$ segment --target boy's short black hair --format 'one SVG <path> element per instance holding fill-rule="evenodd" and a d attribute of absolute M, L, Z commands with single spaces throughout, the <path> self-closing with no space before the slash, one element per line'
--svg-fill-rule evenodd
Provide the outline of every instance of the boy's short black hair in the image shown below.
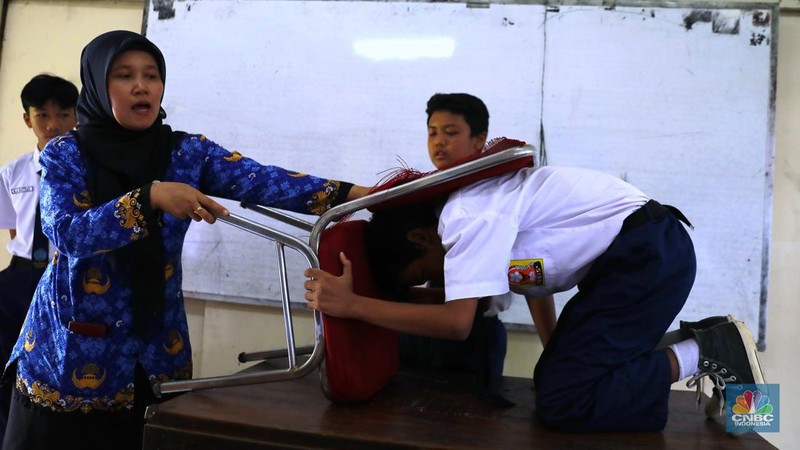
<path fill-rule="evenodd" d="M 21 99 L 24 110 L 27 113 L 30 107 L 39 108 L 43 107 L 47 102 L 53 100 L 61 109 L 75 108 L 76 106 L 79 94 L 77 87 L 72 83 L 58 76 L 47 74 L 39 74 L 31 79 L 23 88 L 21 94 Z"/>
<path fill-rule="evenodd" d="M 399 274 L 415 259 L 421 256 L 424 252 L 423 248 L 407 239 L 408 232 L 416 228 L 437 227 L 438 219 L 433 204 L 426 203 L 396 208 L 391 210 L 375 212 L 365 228 L 365 242 L 367 258 L 374 278 L 379 289 L 386 295 L 395 299 L 402 299 L 407 294 L 409 286 L 402 285 L 399 280 Z"/>
<path fill-rule="evenodd" d="M 474 137 L 482 133 L 488 133 L 489 119 L 489 113 L 487 107 L 481 99 L 470 94 L 462 93 L 436 93 L 428 100 L 426 111 L 429 122 L 433 113 L 439 111 L 447 111 L 451 113 L 463 116 L 465 120 L 470 127 L 470 137 Z"/>

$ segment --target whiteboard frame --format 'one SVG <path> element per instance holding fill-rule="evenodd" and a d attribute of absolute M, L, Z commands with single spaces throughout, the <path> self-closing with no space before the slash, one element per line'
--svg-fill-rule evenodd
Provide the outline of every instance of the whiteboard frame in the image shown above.
<path fill-rule="evenodd" d="M 765 145 L 766 168 L 769 173 L 765 179 L 763 237 L 760 304 L 757 343 L 759 350 L 766 350 L 766 330 L 769 277 L 772 218 L 774 195 L 775 124 L 777 81 L 777 60 L 779 17 L 779 10 L 800 10 L 800 0 L 783 0 L 763 2 L 737 1 L 661 1 L 657 0 L 639 1 L 567 0 L 556 1 L 540 0 L 494 0 L 490 1 L 476 0 L 474 1 L 448 1 L 443 3 L 463 4 L 469 8 L 490 8 L 494 4 L 546 5 L 548 11 L 555 11 L 561 6 L 594 6 L 612 9 L 620 7 L 721 9 L 736 9 L 743 10 L 756 9 L 767 10 L 771 12 L 770 40 L 770 73 L 768 121 L 768 141 Z M 175 1 L 146 0 L 143 7 L 142 34 L 147 34 L 147 27 L 150 13 L 174 7 Z M 234 298 L 197 292 L 185 291 L 186 296 L 210 301 L 228 301 L 240 303 L 253 303 L 245 298 Z M 521 331 L 534 331 L 533 325 L 506 323 L 507 329 Z M 371 2 L 430 3 L 424 0 L 354 0 L 356 1 Z M 259 303 L 271 306 L 280 306 L 280 301 L 269 300 Z M 311 0 L 320 2 L 337 0 Z"/>

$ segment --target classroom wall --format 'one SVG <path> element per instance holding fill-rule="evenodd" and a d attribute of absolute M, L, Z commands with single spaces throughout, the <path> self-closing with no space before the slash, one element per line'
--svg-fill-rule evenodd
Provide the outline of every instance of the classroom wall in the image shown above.
<path fill-rule="evenodd" d="M 769 383 L 781 383 L 781 433 L 764 434 L 765 438 L 780 448 L 790 448 L 800 441 L 800 431 L 792 425 L 800 422 L 799 402 L 800 388 L 794 380 L 800 371 L 800 361 L 795 352 L 798 342 L 795 320 L 800 316 L 800 302 L 796 301 L 800 286 L 796 268 L 800 265 L 800 128 L 796 125 L 800 117 L 800 39 L 800 13 L 784 11 L 780 17 L 776 136 L 775 182 L 767 339 L 767 349 L 759 355 Z M 35 138 L 23 123 L 19 94 L 22 87 L 31 77 L 41 72 L 52 72 L 79 84 L 79 57 L 81 49 L 91 38 L 104 31 L 118 28 L 141 31 L 144 0 L 50 1 L 42 0 L 10 1 L 8 5 L 0 67 L 0 166 L 34 148 Z M 240 352 L 285 348 L 281 313 L 270 308 L 186 299 L 195 359 L 196 377 L 228 374 L 244 368 L 236 359 Z M 537 337 L 529 333 L 513 332 L 509 337 L 509 349 L 506 365 L 506 375 L 530 377 L 536 360 L 542 349 Z M 313 329 L 311 315 L 302 309 L 295 313 L 296 345 L 311 343 Z M 0 267 L 5 267 L 9 259 L 7 252 L 0 252 Z M 8 241 L 8 233 L 0 233 L 0 243 L 4 248 Z M 731 199 L 731 207 L 735 207 L 735 199 Z"/>

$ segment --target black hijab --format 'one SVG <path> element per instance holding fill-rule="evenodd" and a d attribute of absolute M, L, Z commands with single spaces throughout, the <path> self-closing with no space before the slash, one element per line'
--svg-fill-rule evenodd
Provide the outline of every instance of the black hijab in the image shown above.
<path fill-rule="evenodd" d="M 128 192 L 162 178 L 170 159 L 170 155 L 185 133 L 175 131 L 161 122 L 166 115 L 162 108 L 157 119 L 150 128 L 140 131 L 125 130 L 114 118 L 107 87 L 107 76 L 112 63 L 119 54 L 129 50 L 142 50 L 152 55 L 157 64 L 162 81 L 165 81 L 165 60 L 160 50 L 149 40 L 137 33 L 120 30 L 105 33 L 95 38 L 82 51 L 80 72 L 82 87 L 77 105 L 78 125 L 76 132 L 79 148 L 87 163 L 89 192 L 93 206 L 103 204 Z M 137 335 L 144 337 L 156 322 L 163 321 L 165 273 L 164 251 L 160 226 L 150 219 L 147 225 L 150 236 L 114 251 L 115 269 L 129 274 L 132 293 L 133 327 Z M 142 200 L 149 205 L 149 198 Z"/>

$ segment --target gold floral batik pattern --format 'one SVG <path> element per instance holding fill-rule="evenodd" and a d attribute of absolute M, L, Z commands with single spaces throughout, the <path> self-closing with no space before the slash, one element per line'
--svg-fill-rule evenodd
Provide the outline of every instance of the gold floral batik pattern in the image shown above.
<path fill-rule="evenodd" d="M 92 205 L 91 199 L 90 195 L 88 191 L 83 191 L 77 194 L 73 194 L 73 203 L 81 209 L 85 210 L 89 209 Z"/>
<path fill-rule="evenodd" d="M 323 189 L 319 191 L 314 192 L 311 199 L 307 204 L 309 213 L 317 215 L 321 215 L 330 208 L 330 206 L 337 198 L 339 192 L 340 182 L 333 180 L 328 180 L 323 185 Z"/>
<path fill-rule="evenodd" d="M 118 199 L 115 205 L 115 217 L 119 219 L 119 223 L 123 228 L 132 230 L 131 239 L 135 241 L 148 235 L 147 226 L 142 210 L 142 204 L 139 198 L 141 194 L 141 189 L 137 189 Z"/>
<path fill-rule="evenodd" d="M 93 411 L 116 411 L 129 408 L 133 405 L 134 397 L 133 385 L 126 386 L 117 392 L 112 399 L 104 397 L 86 397 L 70 395 L 63 395 L 57 390 L 37 381 L 30 383 L 18 376 L 16 382 L 16 387 L 21 394 L 29 398 L 31 402 L 56 412 L 68 412 L 79 411 L 86 413 Z M 98 381 L 96 377 L 96 367 L 88 367 L 73 375 L 73 381 L 85 384 Z"/>

